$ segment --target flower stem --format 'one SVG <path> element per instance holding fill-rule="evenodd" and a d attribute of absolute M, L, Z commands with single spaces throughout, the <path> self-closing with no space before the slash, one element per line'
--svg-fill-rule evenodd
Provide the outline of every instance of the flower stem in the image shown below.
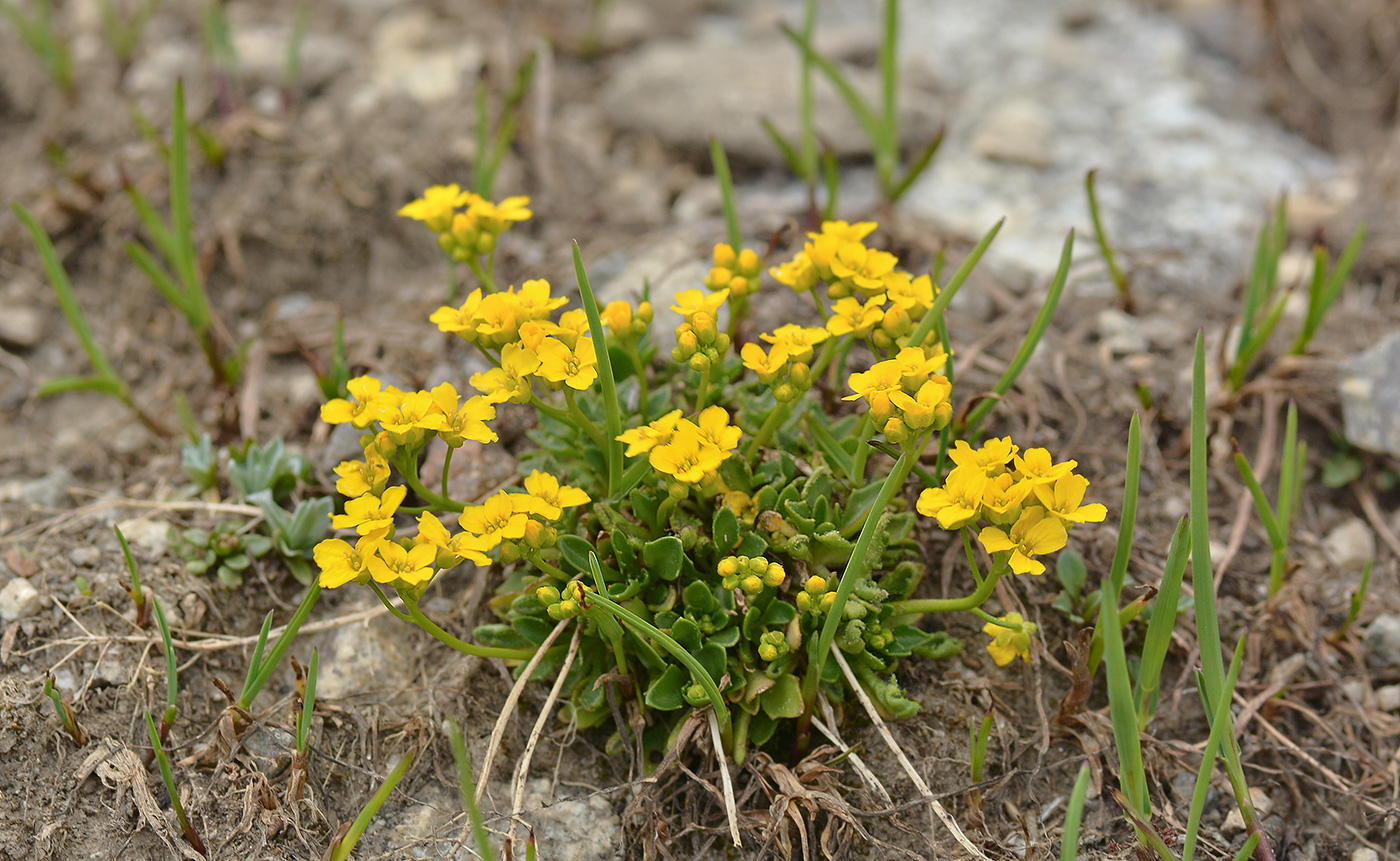
<path fill-rule="evenodd" d="M 384 606 L 397 618 L 403 621 L 412 623 L 413 620 L 411 616 L 399 610 L 392 605 L 377 583 L 371 581 L 368 584 Z"/>
<path fill-rule="evenodd" d="M 532 649 L 514 649 L 474 645 L 458 639 L 435 624 L 419 610 L 416 599 L 411 598 L 401 591 L 399 596 L 404 603 L 411 621 L 446 645 L 460 652 L 480 657 L 494 657 L 517 660 L 527 660 L 536 653 Z"/>
<path fill-rule="evenodd" d="M 498 292 L 494 281 L 491 277 L 481 266 L 479 260 L 474 256 L 469 256 L 466 262 L 469 268 L 483 286 L 487 293 L 493 293 Z"/>
<path fill-rule="evenodd" d="M 705 407 L 705 402 L 710 382 L 712 364 L 707 364 L 700 372 L 700 378 L 699 385 L 697 390 L 695 411 L 698 415 Z"/>
<path fill-rule="evenodd" d="M 395 465 L 410 488 L 434 508 L 459 512 L 463 511 L 465 506 L 450 499 L 438 495 L 427 489 L 419 476 L 416 460 L 398 456 L 395 460 Z"/>
<path fill-rule="evenodd" d="M 637 339 L 629 339 L 625 345 L 627 353 L 634 366 L 639 386 L 639 398 L 638 411 L 644 425 L 649 422 L 648 410 L 649 390 L 645 365 L 642 361 L 637 346 Z"/>
<path fill-rule="evenodd" d="M 606 455 L 609 449 L 607 442 L 602 433 L 594 423 L 586 417 L 577 404 L 576 397 L 573 390 L 565 386 L 564 391 L 566 403 L 568 407 L 568 414 L 575 426 L 585 431 Z"/>
<path fill-rule="evenodd" d="M 894 616 L 916 613 L 970 611 L 978 607 L 989 598 L 997 581 L 1007 568 L 998 565 L 972 594 L 962 598 L 946 599 L 911 599 L 885 604 L 891 609 Z"/>
<path fill-rule="evenodd" d="M 445 499 L 449 498 L 448 489 L 451 463 L 456 447 L 449 445 L 444 459 L 440 484 L 440 496 Z"/>
<path fill-rule="evenodd" d="M 757 435 L 753 437 L 746 452 L 746 460 L 751 461 L 755 458 L 760 449 L 786 420 L 791 412 L 791 403 L 777 403 L 769 414 Z"/>

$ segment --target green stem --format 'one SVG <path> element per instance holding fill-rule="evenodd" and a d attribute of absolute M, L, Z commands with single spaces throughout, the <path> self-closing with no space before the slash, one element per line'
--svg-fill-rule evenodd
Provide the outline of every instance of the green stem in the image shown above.
<path fill-rule="evenodd" d="M 321 591 L 320 582 L 313 582 L 298 608 L 266 656 L 255 665 L 251 666 L 237 705 L 246 712 L 257 695 L 270 679 L 282 656 L 290 646 L 300 628 L 305 622 Z"/>
<path fill-rule="evenodd" d="M 910 599 L 886 604 L 895 616 L 917 613 L 926 613 L 970 611 L 984 603 L 991 595 L 996 583 L 1006 570 L 1006 566 L 997 566 L 986 578 L 972 594 L 962 598 L 946 599 Z"/>
<path fill-rule="evenodd" d="M 775 431 L 786 421 L 791 411 L 791 403 L 779 403 L 774 406 L 757 434 L 752 439 L 744 457 L 747 461 L 752 462 L 762 446 L 766 444 Z"/>
<path fill-rule="evenodd" d="M 416 462 L 416 456 L 395 458 L 395 465 L 409 487 L 434 508 L 459 512 L 466 508 L 463 504 L 441 496 L 427 489 L 418 474 L 418 466 Z"/>
<path fill-rule="evenodd" d="M 833 604 L 826 617 L 819 637 L 809 653 L 809 665 L 803 683 L 804 712 L 798 734 L 804 735 L 809 725 L 823 668 L 844 613 L 844 608 L 855 586 L 869 571 L 868 551 L 881 518 L 880 514 L 885 511 L 896 494 L 903 486 L 912 467 L 913 459 L 908 453 L 903 453 L 886 479 L 867 517 L 845 570 L 841 575 Z"/>
<path fill-rule="evenodd" d="M 990 614 L 978 607 L 972 607 L 969 612 L 985 622 L 991 623 L 1011 630 L 1020 631 L 1024 629 L 1021 623 L 1014 623 L 997 617 Z"/>
<path fill-rule="evenodd" d="M 412 617 L 394 607 L 376 582 L 371 581 L 367 583 L 388 611 L 397 618 L 405 622 L 413 623 Z"/>
<path fill-rule="evenodd" d="M 530 562 L 542 571 L 556 578 L 566 581 L 570 579 L 569 575 L 561 569 L 544 559 L 537 550 L 527 557 Z"/>
<path fill-rule="evenodd" d="M 639 400 L 638 411 L 643 424 L 649 423 L 648 409 L 649 405 L 649 388 L 647 378 L 646 368 L 637 349 L 637 340 L 633 338 L 625 342 L 626 351 L 634 366 L 639 388 Z"/>
<path fill-rule="evenodd" d="M 440 485 L 440 496 L 445 499 L 449 497 L 448 490 L 451 462 L 456 449 L 456 446 L 449 446 L 445 455 L 442 470 Z"/>
<path fill-rule="evenodd" d="M 851 479 L 859 486 L 863 485 L 867 461 L 871 448 L 868 444 L 875 434 L 875 427 L 867 411 L 863 416 L 857 432 L 857 443 L 852 464 Z M 911 468 L 914 463 L 911 459 Z"/>
<path fill-rule="evenodd" d="M 497 288 L 493 279 L 482 268 L 478 259 L 474 256 L 468 256 L 466 262 L 468 267 L 477 278 L 487 293 L 493 293 L 497 292 Z"/>
<path fill-rule="evenodd" d="M 808 292 L 812 299 L 816 310 L 819 316 L 825 321 L 829 316 L 818 293 L 815 284 Z"/>
<path fill-rule="evenodd" d="M 593 422 L 586 417 L 578 406 L 574 390 L 566 386 L 563 391 L 568 409 L 568 414 L 576 426 L 586 432 L 605 454 L 608 452 L 609 446 L 602 433 Z"/>
<path fill-rule="evenodd" d="M 705 408 L 705 401 L 710 383 L 712 364 L 706 364 L 704 368 L 700 372 L 700 379 L 696 397 L 695 413 L 698 414 Z"/>
<path fill-rule="evenodd" d="M 399 595 L 407 610 L 411 621 L 446 645 L 461 653 L 482 657 L 494 657 L 512 660 L 527 660 L 535 655 L 535 650 L 527 649 L 514 649 L 474 645 L 458 639 L 435 624 L 418 609 L 417 601 L 401 591 Z"/>

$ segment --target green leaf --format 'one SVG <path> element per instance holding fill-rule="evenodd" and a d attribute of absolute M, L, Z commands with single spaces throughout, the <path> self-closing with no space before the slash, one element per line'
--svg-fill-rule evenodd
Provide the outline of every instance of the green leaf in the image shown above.
<path fill-rule="evenodd" d="M 720 608 L 711 586 L 704 582 L 696 580 L 687 584 L 683 591 L 683 601 L 688 611 L 697 614 L 709 614 Z"/>
<path fill-rule="evenodd" d="M 520 634 L 516 629 L 509 625 L 500 623 L 494 623 L 479 626 L 473 630 L 473 638 L 482 644 L 490 647 L 507 648 L 529 648 L 538 646 L 542 639 L 538 642 L 532 642 Z"/>
<path fill-rule="evenodd" d="M 588 541 L 577 535 L 568 534 L 561 536 L 557 545 L 563 557 L 563 561 L 577 571 L 587 572 L 589 554 L 594 553 L 594 548 Z"/>
<path fill-rule="evenodd" d="M 642 557 L 648 571 L 652 576 L 665 580 L 675 580 L 680 573 L 684 550 L 680 539 L 673 535 L 668 535 L 654 540 L 642 546 Z"/>
<path fill-rule="evenodd" d="M 1349 452 L 1338 452 L 1323 461 L 1320 476 L 1322 482 L 1327 488 L 1336 489 L 1344 487 L 1358 480 L 1364 472 L 1364 464 L 1361 458 Z"/>
<path fill-rule="evenodd" d="M 95 376 L 62 376 L 46 380 L 36 392 L 36 397 L 47 397 L 72 391 L 86 390 L 117 397 L 122 397 L 126 387 L 119 382 Z"/>
<path fill-rule="evenodd" d="M 776 719 L 799 717 L 803 711 L 803 703 L 800 684 L 792 674 L 784 674 L 775 680 L 775 685 L 760 695 L 760 702 L 764 713 L 771 718 Z"/>
<path fill-rule="evenodd" d="M 724 505 L 719 505 L 716 509 L 712 523 L 711 533 L 717 550 L 722 553 L 729 553 L 737 544 L 739 540 L 739 521 L 732 509 Z"/>
<path fill-rule="evenodd" d="M 1056 572 L 1059 580 L 1065 591 L 1076 602 L 1082 594 L 1082 589 L 1087 577 L 1087 571 L 1082 558 L 1079 554 L 1071 550 L 1063 550 L 1057 561 Z"/>
<path fill-rule="evenodd" d="M 644 699 L 647 706 L 663 711 L 671 711 L 683 708 L 684 702 L 681 694 L 682 688 L 689 683 L 689 675 L 680 665 L 670 664 L 663 673 L 648 686 Z"/>

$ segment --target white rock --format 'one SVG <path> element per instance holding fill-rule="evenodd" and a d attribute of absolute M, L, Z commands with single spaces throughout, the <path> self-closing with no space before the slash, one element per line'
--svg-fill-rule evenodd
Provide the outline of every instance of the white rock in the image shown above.
<path fill-rule="evenodd" d="M 1389 685 L 1375 689 L 1377 707 L 1384 711 L 1395 711 L 1400 710 L 1400 685 Z"/>
<path fill-rule="evenodd" d="M 1350 855 L 1350 861 L 1379 861 L 1379 855 L 1375 850 L 1369 847 L 1362 847 L 1353 851 Z"/>
<path fill-rule="evenodd" d="M 1324 551 L 1333 564 L 1346 573 L 1361 570 L 1366 563 L 1374 559 L 1376 550 L 1374 535 L 1365 521 L 1357 517 L 1352 517 L 1329 532 L 1322 543 Z"/>
<path fill-rule="evenodd" d="M 1178 20 L 1128 0 L 1028 3 L 1018 0 L 912 0 L 901 5 L 900 50 L 910 76 L 928 80 L 946 107 L 948 134 L 931 166 L 899 205 L 957 234 L 979 238 L 1003 215 L 1007 219 L 986 259 L 1010 263 L 1043 278 L 1053 273 L 1067 232 L 1076 228 L 1081 256 L 1096 254 L 1083 184 L 1087 170 L 1098 168 L 1097 193 L 1105 226 L 1121 259 L 1154 259 L 1150 266 L 1155 279 L 1223 294 L 1246 272 L 1259 226 L 1279 189 L 1302 190 L 1337 173 L 1336 160 L 1282 130 L 1257 104 L 1243 104 L 1258 85 L 1200 44 Z M 1066 27 L 1065 17 L 1071 5 L 1091 16 L 1082 26 Z M 1188 247 L 1192 253 L 1163 258 L 1161 251 Z M 1236 102 L 1218 109 L 1212 99 Z"/>
<path fill-rule="evenodd" d="M 1051 142 L 1054 131 L 1054 118 L 1042 105 L 1023 97 L 1015 97 L 990 111 L 980 122 L 972 133 L 970 144 L 972 151 L 986 159 L 1040 168 L 1047 166 L 1052 160 Z"/>
<path fill-rule="evenodd" d="M 1364 641 L 1376 661 L 1384 665 L 1400 666 L 1400 615 L 1384 614 L 1375 619 L 1367 629 Z"/>
<path fill-rule="evenodd" d="M 169 533 L 170 527 L 168 523 L 144 517 L 138 517 L 121 521 L 117 525 L 130 546 L 137 548 L 152 556 L 161 556 L 169 546 Z"/>
<path fill-rule="evenodd" d="M 102 559 L 102 552 L 98 548 L 88 545 L 80 545 L 70 549 L 67 554 L 69 559 L 76 567 L 95 567 Z"/>
<path fill-rule="evenodd" d="M 534 827 L 541 857 L 566 861 L 609 861 L 621 855 L 621 822 L 605 798 L 595 795 L 582 799 L 560 801 L 549 795 L 549 780 L 537 779 L 527 783 L 524 808 L 529 812 L 522 817 Z"/>
<path fill-rule="evenodd" d="M 339 699 L 379 688 L 404 664 L 408 652 L 406 638 L 409 627 L 386 615 L 361 625 L 348 626 L 335 631 L 330 647 L 322 652 L 328 659 L 321 661 L 316 693 L 328 699 Z"/>
<path fill-rule="evenodd" d="M 44 313 L 37 308 L 21 306 L 5 307 L 0 315 L 0 345 L 14 349 L 27 350 L 39 343 L 43 336 L 45 319 Z"/>
<path fill-rule="evenodd" d="M 45 602 L 41 592 L 27 580 L 21 577 L 13 577 L 0 591 L 0 620 L 7 623 L 33 615 L 39 611 Z"/>
<path fill-rule="evenodd" d="M 293 30 L 290 26 L 263 25 L 237 28 L 234 34 L 234 47 L 239 60 L 240 73 L 251 82 L 284 85 Z M 327 33 L 305 32 L 300 47 L 299 85 L 315 88 L 323 87 L 335 77 L 353 67 L 359 51 L 347 38 Z"/>
<path fill-rule="evenodd" d="M 1400 378 L 1393 372 L 1400 364 L 1400 332 L 1392 332 L 1363 352 L 1353 357 L 1344 371 L 1339 387 L 1346 439 L 1353 445 L 1374 452 L 1400 456 Z"/>
<path fill-rule="evenodd" d="M 1274 803 L 1264 791 L 1257 787 L 1251 787 L 1249 791 L 1254 806 L 1260 820 L 1268 816 L 1273 809 Z M 1246 828 L 1237 805 L 1230 811 L 1221 827 L 1223 832 L 1230 833 L 1241 831 Z"/>
<path fill-rule="evenodd" d="M 442 25 L 426 12 L 415 10 L 397 15 L 382 22 L 375 30 L 372 48 L 372 70 L 370 83 L 352 98 L 349 108 L 353 114 L 363 115 L 384 101 L 404 97 L 423 105 L 439 104 L 458 95 L 482 63 L 481 50 L 474 42 L 445 46 L 438 44 Z"/>

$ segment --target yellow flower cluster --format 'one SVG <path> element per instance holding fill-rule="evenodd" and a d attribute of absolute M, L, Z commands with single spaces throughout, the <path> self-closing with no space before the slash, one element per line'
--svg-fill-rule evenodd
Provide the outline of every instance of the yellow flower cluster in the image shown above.
<path fill-rule="evenodd" d="M 333 515 L 332 524 L 337 529 L 355 529 L 360 536 L 355 546 L 336 538 L 321 541 L 314 550 L 322 588 L 335 588 L 351 581 L 372 581 L 398 588 L 415 588 L 428 583 L 437 572 L 467 560 L 484 565 L 492 561 L 485 553 L 499 547 L 503 557 L 518 558 L 555 545 L 558 535 L 552 524 L 562 518 L 564 510 L 591 502 L 587 492 L 562 484 L 552 475 L 535 471 L 524 481 L 525 493 L 500 492 L 482 504 L 466 507 L 458 519 L 462 532 L 453 533 L 430 511 L 419 515 L 417 536 L 394 540 L 394 516 L 406 496 L 406 488 L 400 485 L 368 491 L 347 501 L 344 515 Z"/>
<path fill-rule="evenodd" d="M 729 556 L 720 560 L 717 566 L 717 572 L 721 578 L 721 584 L 726 590 L 740 589 L 749 596 L 756 596 L 762 592 L 765 587 L 776 588 L 782 585 L 786 576 L 783 566 L 776 562 L 771 562 L 763 557 Z"/>
<path fill-rule="evenodd" d="M 806 613 L 821 613 L 830 609 L 834 604 L 836 593 L 835 585 L 819 575 L 812 575 L 805 581 L 802 591 L 795 596 L 795 605 L 799 612 Z"/>
<path fill-rule="evenodd" d="M 869 407 L 869 414 L 877 430 L 881 431 L 891 443 L 902 444 L 913 441 L 946 426 L 952 417 L 951 384 L 940 372 L 946 364 L 947 357 L 940 347 L 927 351 L 919 347 L 904 347 L 892 358 L 875 364 L 869 371 L 853 373 L 848 382 L 854 394 L 845 396 L 845 400 L 864 399 Z"/>
<path fill-rule="evenodd" d="M 1010 569 L 1017 574 L 1042 574 L 1046 566 L 1034 557 L 1055 552 L 1067 545 L 1067 530 L 1077 523 L 1104 521 L 1107 511 L 1101 503 L 1082 504 L 1089 480 L 1073 472 L 1077 462 L 1072 460 L 1055 464 L 1046 448 L 1029 449 L 1022 456 L 1010 437 L 989 440 L 976 450 L 961 439 L 949 453 L 956 466 L 948 474 L 942 487 L 923 490 L 916 508 L 923 515 L 936 518 L 944 529 L 953 530 L 985 522 L 977 538 L 989 554 L 1005 553 Z"/>
<path fill-rule="evenodd" d="M 494 203 L 472 192 L 461 190 L 456 183 L 445 186 L 432 186 L 425 190 L 424 195 L 401 208 L 398 214 L 424 223 L 427 228 L 438 236 L 438 244 L 454 261 L 463 262 L 494 252 L 498 236 L 517 222 L 528 220 L 532 215 L 528 197 L 519 196 L 507 198 L 499 203 Z"/>
<path fill-rule="evenodd" d="M 485 398 L 476 395 L 463 402 L 452 384 L 444 383 L 428 391 L 405 392 L 391 386 L 385 388 L 377 378 L 362 376 L 348 381 L 347 388 L 353 399 L 334 399 L 321 406 L 321 419 L 331 424 L 351 423 L 356 428 L 367 429 L 377 422 L 380 432 L 366 451 L 366 461 L 342 463 L 336 470 L 341 477 L 336 489 L 348 497 L 366 492 L 365 486 L 381 485 L 389 470 L 383 459 L 399 447 L 414 448 L 434 433 L 450 446 L 457 447 L 467 440 L 488 443 L 496 441 L 498 436 L 484 423 L 495 418 L 495 406 Z"/>
<path fill-rule="evenodd" d="M 729 423 L 730 416 L 724 408 L 716 405 L 704 409 L 694 421 L 682 417 L 682 410 L 675 410 L 648 424 L 624 432 L 616 438 L 628 446 L 624 456 L 630 457 L 647 453 L 651 467 L 683 484 L 698 484 L 714 478 L 717 469 L 737 447 L 743 430 Z"/>
<path fill-rule="evenodd" d="M 757 253 L 750 249 L 744 249 L 738 252 L 729 244 L 722 243 L 715 246 L 713 254 L 714 264 L 704 281 L 706 287 L 712 291 L 728 290 L 730 295 L 737 299 L 745 297 L 758 289 L 761 263 Z"/>
<path fill-rule="evenodd" d="M 815 346 L 831 336 L 826 329 L 803 327 L 792 323 L 780 327 L 772 333 L 760 335 L 760 339 L 772 345 L 767 351 L 757 343 L 746 343 L 740 353 L 744 366 L 755 372 L 761 381 L 772 389 L 775 399 L 780 403 L 789 403 L 800 397 L 811 387 L 810 364 L 813 358 Z"/>
<path fill-rule="evenodd" d="M 619 300 L 610 303 L 601 311 L 600 316 L 603 323 L 618 340 L 624 343 L 634 342 L 645 334 L 654 316 L 654 312 L 650 303 L 645 301 L 640 302 L 635 310 L 627 302 Z"/>
<path fill-rule="evenodd" d="M 729 290 L 725 289 L 709 294 L 697 290 L 685 290 L 677 292 L 671 309 L 685 318 L 675 331 L 676 346 L 671 353 L 674 361 L 687 364 L 694 370 L 703 372 L 719 363 L 730 346 L 730 336 L 718 328 L 718 312 L 730 295 Z"/>
<path fill-rule="evenodd" d="M 898 259 L 891 253 L 869 248 L 862 241 L 878 226 L 873 222 L 849 223 L 835 221 L 824 223 L 820 232 L 808 234 L 808 241 L 793 259 L 769 269 L 773 278 L 798 292 L 814 291 L 819 283 L 827 284 L 826 295 L 833 303 L 825 324 L 828 331 L 835 336 L 849 335 L 870 341 L 876 348 L 888 351 L 913 331 L 914 325 L 934 303 L 935 291 L 930 276 L 916 276 L 898 268 Z"/>
<path fill-rule="evenodd" d="M 988 622 L 983 629 L 983 633 L 993 636 L 993 641 L 987 646 L 987 650 L 998 666 L 1005 666 L 1019 657 L 1029 663 L 1032 637 L 1037 628 L 1035 624 L 1024 620 L 1020 613 L 1009 612 L 1001 620 L 1020 626 L 1020 630 L 993 622 Z"/>

